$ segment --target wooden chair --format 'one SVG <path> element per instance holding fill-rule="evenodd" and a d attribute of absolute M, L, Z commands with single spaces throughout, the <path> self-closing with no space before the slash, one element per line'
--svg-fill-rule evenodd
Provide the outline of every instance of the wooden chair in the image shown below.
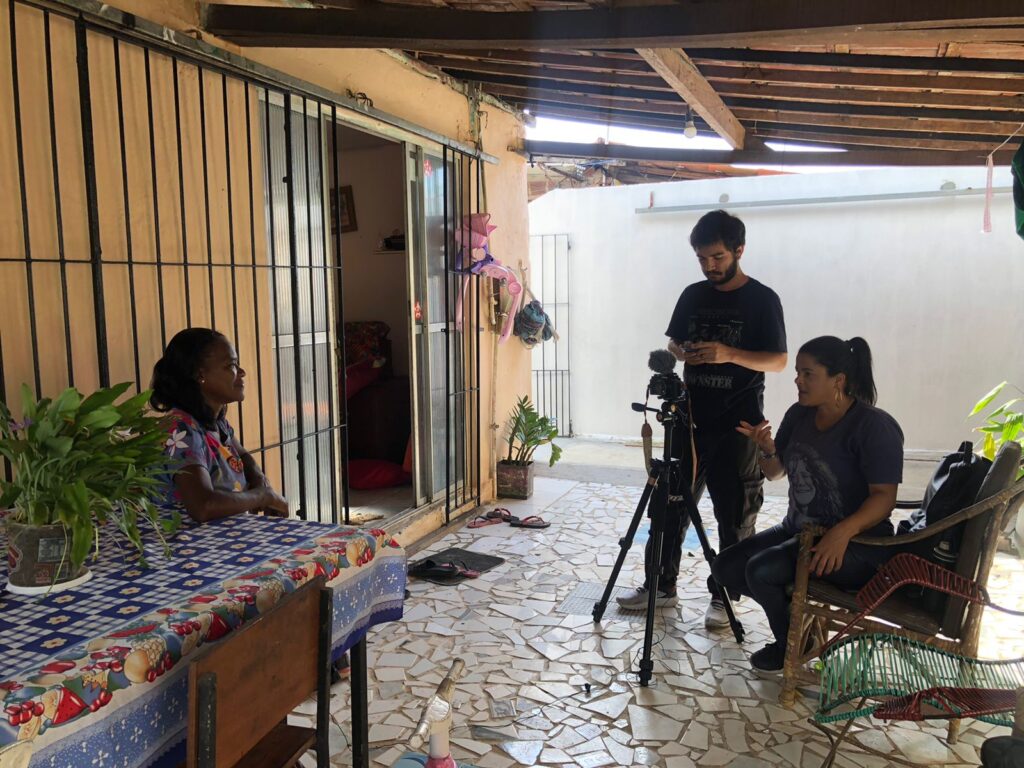
<path fill-rule="evenodd" d="M 815 684 L 818 676 L 808 668 L 808 663 L 819 656 L 832 634 L 857 620 L 851 631 L 892 633 L 962 656 L 976 658 L 983 606 L 951 596 L 939 611 L 933 613 L 899 593 L 891 596 L 869 616 L 860 618 L 856 595 L 810 577 L 811 548 L 822 529 L 809 528 L 802 531 L 791 605 L 791 617 L 780 702 L 787 707 L 795 703 L 797 686 L 802 683 Z M 1008 518 L 1024 500 L 1024 480 L 1011 485 L 1020 465 L 1022 447 L 1015 443 L 1005 443 L 986 477 L 976 503 L 918 532 L 894 536 L 877 537 L 859 536 L 851 541 L 874 546 L 891 547 L 893 552 L 930 546 L 937 535 L 961 523 L 966 525 L 953 571 L 982 586 L 986 585 L 1000 534 Z M 950 744 L 956 740 L 959 721 L 952 721 L 949 730 Z"/>
<path fill-rule="evenodd" d="M 315 745 L 318 768 L 327 768 L 330 760 L 328 742 L 330 687 L 332 597 L 321 576 L 282 598 L 270 611 L 238 629 L 223 640 L 203 649 L 189 665 L 189 711 L 187 768 L 281 768 L 294 765 L 305 752 Z M 287 725 L 287 715 L 316 691 L 317 697 L 316 728 L 309 728 Z"/>

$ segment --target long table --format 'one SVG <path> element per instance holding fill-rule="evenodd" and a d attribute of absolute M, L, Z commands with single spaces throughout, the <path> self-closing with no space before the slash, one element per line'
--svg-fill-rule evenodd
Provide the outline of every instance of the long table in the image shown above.
<path fill-rule="evenodd" d="M 32 744 L 31 767 L 159 768 L 182 763 L 186 730 L 188 656 L 204 643 L 215 642 L 245 622 L 265 612 L 283 596 L 311 578 L 322 574 L 334 592 L 333 647 L 335 658 L 352 648 L 354 764 L 365 764 L 365 635 L 370 626 L 401 618 L 407 564 L 404 551 L 386 532 L 240 514 L 203 525 L 188 523 L 170 540 L 171 554 L 166 556 L 156 536 L 146 539 L 146 560 L 143 564 L 124 541 L 101 540 L 101 557 L 91 565 L 92 579 L 73 589 L 36 598 L 0 592 L 0 766 L 16 742 Z M 0 533 L 0 552 L 7 549 Z"/>

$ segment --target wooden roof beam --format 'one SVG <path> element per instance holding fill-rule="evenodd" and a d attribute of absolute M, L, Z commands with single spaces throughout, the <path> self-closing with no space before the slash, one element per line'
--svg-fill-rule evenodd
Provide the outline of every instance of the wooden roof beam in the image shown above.
<path fill-rule="evenodd" d="M 903 76 L 816 72 L 801 74 L 788 70 L 764 71 L 758 68 L 706 67 L 701 70 L 719 96 L 813 102 L 908 106 L 918 108 L 954 108 L 1015 111 L 1024 109 L 1024 79 Z M 515 79 L 525 85 L 546 81 L 668 92 L 673 90 L 655 71 L 646 74 L 603 72 L 512 64 L 487 60 L 450 59 L 436 56 L 425 56 L 417 60 L 443 69 L 454 77 L 464 80 L 489 82 L 488 74 L 502 76 L 502 82 L 512 83 Z M 980 81 L 981 92 L 952 87 L 947 93 L 947 80 L 954 86 Z M 885 87 L 885 82 L 900 88 Z M 726 77 L 718 77 L 723 70 Z"/>
<path fill-rule="evenodd" d="M 745 64 L 763 64 L 773 67 L 788 67 L 814 69 L 842 69 L 848 71 L 900 72 L 905 73 L 932 74 L 944 72 L 990 74 L 994 76 L 1011 76 L 1024 74 L 1024 60 L 922 56 L 903 56 L 872 54 L 861 54 L 822 53 L 803 51 L 789 51 L 724 48 L 706 48 L 696 49 L 691 45 L 688 50 L 691 57 L 698 65 L 715 64 L 726 66 L 737 66 Z"/>
<path fill-rule="evenodd" d="M 811 5 L 804 0 L 705 0 L 696 12 L 690 4 L 528 13 L 467 11 L 432 8 L 385 6 L 350 11 L 337 9 L 213 4 L 204 5 L 204 28 L 212 34 L 243 46 L 424 49 L 447 50 L 488 47 L 527 49 L 749 47 L 758 45 L 873 44 L 893 46 L 975 41 L 1002 42 L 1024 40 L 1024 6 L 1017 0 L 903 0 L 895 4 L 892 0 L 819 0 Z"/>
<path fill-rule="evenodd" d="M 662 149 L 613 144 L 581 144 L 565 142 L 542 142 L 524 141 L 522 152 L 537 159 L 568 158 L 612 159 L 699 164 L 751 164 L 784 165 L 793 167 L 830 165 L 853 166 L 916 166 L 985 165 L 986 151 L 951 152 L 914 150 L 863 150 L 831 153 L 790 151 L 776 152 L 771 150 L 735 151 Z M 1014 152 L 1004 150 L 996 155 L 996 163 L 1009 164 Z"/>
<path fill-rule="evenodd" d="M 871 128 L 885 130 L 929 131 L 944 133 L 970 133 L 1007 136 L 1012 133 L 1024 119 L 1024 111 L 1010 103 L 1003 104 L 1005 111 L 913 105 L 855 104 L 841 102 L 777 101 L 750 94 L 742 98 L 727 97 L 727 106 L 738 120 L 781 122 L 800 124 Z M 607 103 L 622 109 L 633 109 L 685 116 L 688 108 L 675 94 L 662 90 L 587 84 L 541 79 L 526 79 L 487 75 L 475 78 L 488 92 L 498 95 L 578 103 L 583 106 Z M 466 78 L 465 72 L 453 71 L 454 76 Z M 706 115 L 699 114 L 699 118 L 706 120 Z"/>
<path fill-rule="evenodd" d="M 708 82 L 766 83 L 818 87 L 840 86 L 856 88 L 894 90 L 958 91 L 975 93 L 1024 94 L 1024 62 L 1020 62 L 1020 74 L 1004 73 L 979 76 L 930 72 L 852 71 L 848 69 L 797 67 L 785 64 L 746 62 L 723 62 L 690 56 Z M 642 59 L 630 60 L 599 56 L 572 55 L 496 49 L 491 51 L 433 53 L 423 52 L 417 54 L 417 60 L 442 69 L 458 69 L 464 71 L 552 78 L 640 86 L 658 77 Z M 942 69 L 942 60 L 919 57 L 918 66 L 932 63 Z"/>
<path fill-rule="evenodd" d="M 682 49 L 663 48 L 659 49 L 638 48 L 637 52 L 687 104 L 705 120 L 712 129 L 734 149 L 744 149 L 747 142 L 745 129 Z"/>

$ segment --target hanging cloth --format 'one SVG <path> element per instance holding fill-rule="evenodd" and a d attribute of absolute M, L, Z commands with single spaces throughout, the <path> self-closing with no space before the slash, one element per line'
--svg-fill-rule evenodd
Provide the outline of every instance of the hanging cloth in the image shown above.
<path fill-rule="evenodd" d="M 986 160 L 987 173 L 982 232 L 987 234 L 992 232 L 991 209 L 994 191 L 993 187 L 994 165 L 994 155 L 1024 129 L 1023 121 L 1018 128 L 989 153 Z M 1016 230 L 1021 236 L 1021 205 L 1016 190 L 1017 180 L 1019 180 L 1019 173 L 1014 169 L 1014 202 L 1016 214 Z M 1019 149 L 1011 163 L 1012 170 L 1019 161 L 1022 153 Z"/>

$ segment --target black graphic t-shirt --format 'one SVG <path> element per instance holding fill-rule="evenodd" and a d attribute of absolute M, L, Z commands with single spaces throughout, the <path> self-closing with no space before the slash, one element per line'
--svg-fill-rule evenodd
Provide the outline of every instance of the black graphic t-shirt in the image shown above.
<path fill-rule="evenodd" d="M 728 346 L 748 351 L 765 352 L 787 352 L 783 312 L 780 300 L 775 292 L 751 277 L 742 287 L 731 291 L 718 291 L 707 281 L 690 285 L 680 295 L 665 335 L 679 342 L 718 341 Z M 755 424 L 763 421 L 764 374 L 732 363 L 720 364 L 686 365 L 684 372 L 685 381 L 691 397 L 694 419 L 698 428 L 718 430 L 734 428 L 742 419 Z"/>
<path fill-rule="evenodd" d="M 830 527 L 856 512 L 867 498 L 869 484 L 899 484 L 902 479 L 903 457 L 903 433 L 896 420 L 882 409 L 856 401 L 840 421 L 825 431 L 819 431 L 814 422 L 815 408 L 794 404 L 784 416 L 775 439 L 776 450 L 785 467 L 789 486 L 789 506 L 785 525 L 795 532 L 808 523 Z M 868 535 L 886 535 L 894 533 L 891 522 L 887 519 L 864 533 Z"/>

